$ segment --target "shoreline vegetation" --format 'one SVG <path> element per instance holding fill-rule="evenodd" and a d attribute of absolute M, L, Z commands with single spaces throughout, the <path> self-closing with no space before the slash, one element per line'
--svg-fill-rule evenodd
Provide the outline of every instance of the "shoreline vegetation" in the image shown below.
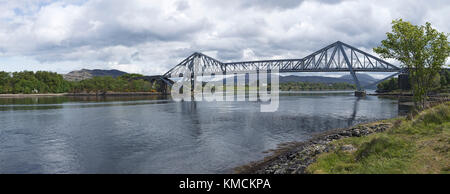
<path fill-rule="evenodd" d="M 0 98 L 21 98 L 42 97 L 50 97 L 67 96 L 71 97 L 82 96 L 143 96 L 160 95 L 164 95 L 164 93 L 158 92 L 107 92 L 103 93 L 53 93 L 33 94 L 0 94 Z"/>
<path fill-rule="evenodd" d="M 312 139 L 302 142 L 292 142 L 280 144 L 277 149 L 269 150 L 272 154 L 261 160 L 234 168 L 234 172 L 240 174 L 286 174 L 359 173 L 367 173 L 371 174 L 382 173 L 450 173 L 450 101 L 446 102 L 429 102 L 429 108 L 419 112 L 414 112 L 405 117 L 398 117 L 390 119 L 360 124 L 349 128 L 337 129 L 314 135 Z"/>
<path fill-rule="evenodd" d="M 413 94 L 409 91 L 402 91 L 398 92 L 393 92 L 375 93 L 370 93 L 366 95 L 385 97 L 389 97 L 401 99 L 408 99 L 412 100 L 413 96 Z M 437 94 L 428 95 L 427 100 L 431 102 L 441 102 L 450 101 L 450 93 L 435 93 Z"/>
<path fill-rule="evenodd" d="M 157 82 L 152 83 L 138 78 L 144 76 L 139 74 L 127 74 L 116 77 L 106 76 L 99 76 L 79 81 L 69 81 L 64 79 L 63 76 L 54 72 L 40 71 L 27 71 L 8 73 L 9 72 L 0 71 L 0 94 L 4 94 L 4 96 L 11 96 L 11 94 L 19 94 L 15 96 L 26 96 L 31 93 L 35 96 L 51 96 L 72 94 L 83 95 L 114 95 L 121 94 L 128 95 L 133 94 L 140 95 L 148 93 L 158 93 L 161 87 Z"/>
<path fill-rule="evenodd" d="M 151 82 L 140 79 L 144 75 L 138 74 L 124 74 L 116 77 L 106 76 L 95 76 L 91 78 L 75 81 L 65 80 L 63 76 L 54 72 L 42 71 L 26 71 L 9 73 L 9 72 L 0 71 L 0 98 L 16 98 L 37 97 L 60 96 L 129 96 L 156 95 L 161 94 L 161 86 L 156 82 Z M 285 83 L 280 83 L 280 91 L 327 91 L 353 89 L 355 88 L 354 84 L 342 83 L 323 83 L 301 82 L 289 82 Z M 249 86 L 234 88 L 238 90 L 249 90 Z M 250 88 L 255 90 L 257 88 Z"/>
<path fill-rule="evenodd" d="M 427 101 L 434 101 L 432 102 L 441 101 L 450 101 L 450 70 L 443 70 L 434 77 L 431 88 L 427 93 L 426 97 Z M 415 99 L 413 91 L 409 85 L 408 89 L 400 89 L 399 87 L 398 78 L 391 78 L 386 80 L 385 80 L 377 85 L 376 93 L 371 93 L 366 95 L 387 97 L 404 98 L 413 100 Z M 411 80 L 408 81 L 411 83 Z"/>
<path fill-rule="evenodd" d="M 405 86 L 409 89 L 403 89 L 399 88 L 399 83 L 398 78 L 394 77 L 383 81 L 377 84 L 377 93 L 371 95 L 388 96 L 414 96 L 411 86 Z M 433 81 L 427 94 L 431 96 L 450 96 L 450 70 L 446 69 L 448 70 L 443 70 L 439 73 L 434 76 Z M 409 84 L 411 84 L 411 79 L 409 79 Z"/>
<path fill-rule="evenodd" d="M 305 82 L 288 82 L 284 83 L 280 83 L 279 85 L 280 91 L 321 91 L 348 90 L 355 90 L 356 86 L 354 84 L 344 83 L 346 82 L 336 83 L 325 83 Z"/>

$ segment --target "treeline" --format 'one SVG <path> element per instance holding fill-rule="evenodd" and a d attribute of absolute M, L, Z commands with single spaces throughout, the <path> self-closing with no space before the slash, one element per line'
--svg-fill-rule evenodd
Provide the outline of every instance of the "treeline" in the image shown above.
<path fill-rule="evenodd" d="M 93 78 L 80 81 L 68 81 L 63 79 L 63 76 L 53 72 L 41 71 L 34 72 L 28 71 L 10 73 L 1 71 L 0 74 L 0 93 L 5 94 L 12 94 L 55 93 L 91 93 L 120 92 L 154 92 L 158 90 L 160 86 L 156 83 L 153 83 L 139 79 L 137 80 L 132 78 L 143 76 L 139 74 L 127 74 L 114 78 L 109 76 L 99 77 L 93 77 Z"/>
<path fill-rule="evenodd" d="M 398 84 L 398 78 L 391 78 L 382 82 L 377 85 L 377 92 L 388 92 L 392 91 L 397 90 L 399 89 Z"/>
<path fill-rule="evenodd" d="M 38 93 L 63 93 L 69 91 L 71 88 L 71 83 L 63 79 L 61 75 L 52 72 L 40 71 L 35 72 L 29 71 L 18 72 L 10 73 L 1 71 L 0 74 L 0 93 L 11 93 L 16 94 L 21 93 L 25 94 Z"/>
<path fill-rule="evenodd" d="M 103 76 L 101 77 L 95 77 L 77 82 L 72 82 L 72 87 L 71 92 L 76 93 L 91 93 L 93 92 L 98 93 L 102 93 L 110 91 L 113 92 L 156 92 L 160 85 L 153 83 L 140 79 L 137 80 L 129 79 L 123 76 L 119 76 L 118 78 L 113 78 L 109 76 Z"/>
<path fill-rule="evenodd" d="M 286 83 L 280 83 L 280 90 L 283 91 L 293 91 L 314 90 L 341 90 L 356 89 L 356 87 L 354 84 L 344 83 L 346 82 L 338 83 L 322 83 L 302 82 L 288 82 Z"/>
<path fill-rule="evenodd" d="M 448 90 L 450 86 L 450 72 L 449 70 L 445 70 L 440 73 L 433 76 L 432 82 L 430 90 L 431 92 L 435 91 L 444 90 Z M 393 77 L 389 79 L 382 82 L 377 85 L 377 92 L 391 92 L 397 90 L 399 90 L 398 83 L 398 78 Z"/>

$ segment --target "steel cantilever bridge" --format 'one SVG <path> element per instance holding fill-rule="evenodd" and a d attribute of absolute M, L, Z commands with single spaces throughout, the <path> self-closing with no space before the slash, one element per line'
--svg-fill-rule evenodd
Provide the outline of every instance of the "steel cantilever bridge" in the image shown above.
<path fill-rule="evenodd" d="M 183 74 L 187 68 L 191 72 L 195 69 L 200 69 L 201 74 L 206 75 L 225 74 L 228 72 L 236 73 L 243 72 L 241 73 L 254 72 L 260 70 L 269 71 L 273 69 L 277 69 L 279 73 L 294 72 L 350 72 L 357 87 L 358 91 L 363 91 L 365 86 L 361 86 L 355 73 L 358 72 L 397 72 L 389 76 L 369 85 L 373 85 L 406 71 L 379 58 L 354 47 L 339 41 L 338 41 L 303 58 L 297 59 L 266 60 L 254 61 L 232 62 L 223 62 L 203 54 L 196 52 L 185 59 L 162 76 L 158 77 L 168 84 L 173 83 L 169 78 L 188 76 Z"/>

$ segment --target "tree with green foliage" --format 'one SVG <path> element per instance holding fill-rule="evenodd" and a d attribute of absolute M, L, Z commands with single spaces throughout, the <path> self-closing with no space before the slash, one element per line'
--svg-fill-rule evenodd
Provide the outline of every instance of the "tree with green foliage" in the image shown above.
<path fill-rule="evenodd" d="M 34 75 L 36 79 L 43 83 L 47 86 L 47 90 L 41 90 L 41 93 L 48 93 L 46 92 L 53 93 L 60 93 L 67 92 L 70 88 L 70 84 L 68 81 L 64 80 L 63 76 L 54 72 L 41 71 L 37 71 Z"/>
<path fill-rule="evenodd" d="M 131 76 L 122 76 L 115 78 L 109 76 L 95 77 L 77 82 L 73 82 L 71 92 L 77 93 L 84 92 L 91 93 L 89 92 L 94 92 L 98 94 L 105 93 L 110 91 L 117 92 L 149 92 L 153 90 L 157 85 L 152 84 L 151 82 L 140 79 L 134 79 L 133 76 L 138 77 L 143 77 L 135 74 Z"/>
<path fill-rule="evenodd" d="M 34 93 L 47 92 L 45 91 L 49 89 L 44 84 L 35 77 L 34 72 L 30 71 L 24 71 L 20 72 L 14 72 L 12 75 L 11 81 L 12 87 L 12 92 L 16 94 L 20 93 L 27 94 Z"/>
<path fill-rule="evenodd" d="M 441 76 L 440 77 L 440 83 L 441 87 L 445 88 L 449 86 L 447 85 L 450 85 L 450 70 L 446 70 L 444 71 L 443 71 Z"/>
<path fill-rule="evenodd" d="M 160 86 L 156 83 L 152 83 L 141 79 L 135 79 L 144 76 L 139 74 L 128 74 L 115 78 L 108 76 L 99 76 L 79 81 L 68 81 L 63 79 L 63 76 L 53 72 L 39 71 L 35 72 L 31 71 L 26 71 L 9 73 L 0 71 L 0 93 L 6 94 L 7 93 L 21 94 L 42 93 L 62 93 L 66 92 L 79 93 L 85 92 L 89 93 L 93 92 L 97 94 L 113 91 L 114 92 L 148 92 L 158 90 Z"/>
<path fill-rule="evenodd" d="M 118 77 L 119 79 L 130 80 L 140 77 L 144 77 L 143 76 L 142 74 L 138 74 L 128 73 L 130 74 L 125 74 Z"/>
<path fill-rule="evenodd" d="M 0 93 L 11 93 L 12 91 L 10 83 L 11 79 L 11 77 L 9 73 L 2 71 L 0 71 Z"/>
<path fill-rule="evenodd" d="M 294 91 L 315 90 L 341 90 L 354 89 L 357 87 L 353 84 L 345 83 L 346 82 L 338 83 L 323 83 L 303 82 L 289 82 L 285 83 L 280 83 L 280 87 L 279 85 L 281 91 Z"/>
<path fill-rule="evenodd" d="M 374 48 L 373 50 L 384 58 L 391 58 L 400 61 L 404 67 L 408 68 L 416 107 L 420 109 L 424 108 L 428 93 L 432 86 L 433 78 L 441 69 L 450 53 L 450 46 L 447 39 L 448 35 L 442 33 L 431 27 L 431 24 L 427 22 L 425 25 L 418 26 L 400 19 L 392 21 L 392 32 L 386 33 L 387 39 L 381 41 L 381 46 Z"/>
<path fill-rule="evenodd" d="M 399 89 L 398 86 L 398 78 L 390 78 L 392 79 L 385 80 L 378 84 L 377 87 L 377 92 L 390 92 Z"/>

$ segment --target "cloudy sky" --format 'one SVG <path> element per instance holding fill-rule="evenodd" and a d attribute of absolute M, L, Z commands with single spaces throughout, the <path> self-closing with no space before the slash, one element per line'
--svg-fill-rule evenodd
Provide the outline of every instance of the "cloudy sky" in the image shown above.
<path fill-rule="evenodd" d="M 402 18 L 416 24 L 424 24 L 427 20 L 440 31 L 450 32 L 450 4 L 448 0 L 426 0 L 422 1 L 382 0 L 373 1 L 363 0 L 298 0 L 191 0 L 187 1 L 175 0 L 60 0 L 0 0 L 0 71 L 46 70 L 64 73 L 84 68 L 115 69 L 149 75 L 162 74 L 195 51 L 199 51 L 225 62 L 229 61 L 290 58 L 301 58 L 314 51 L 339 40 L 369 52 L 384 39 L 393 19 Z"/>

